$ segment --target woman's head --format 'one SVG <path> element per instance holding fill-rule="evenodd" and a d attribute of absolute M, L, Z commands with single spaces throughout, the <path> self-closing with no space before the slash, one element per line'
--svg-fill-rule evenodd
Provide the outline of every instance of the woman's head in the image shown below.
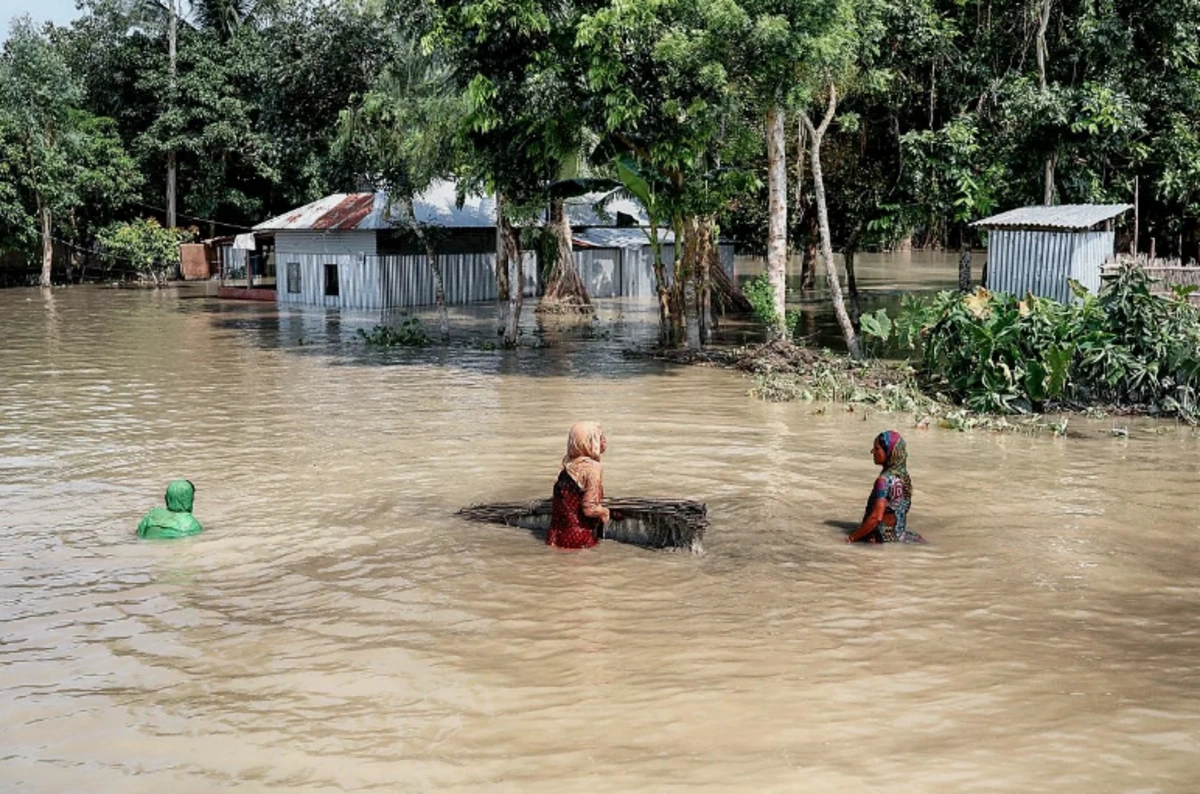
<path fill-rule="evenodd" d="M 890 467 L 903 464 L 906 460 L 906 444 L 898 432 L 891 430 L 880 433 L 875 439 L 872 451 L 874 461 L 877 465 Z"/>
<path fill-rule="evenodd" d="M 168 484 L 165 494 L 166 507 L 173 512 L 189 512 L 193 509 L 195 488 L 192 482 L 188 480 L 174 480 Z"/>
<path fill-rule="evenodd" d="M 600 423 L 591 421 L 581 421 L 574 424 L 569 432 L 566 457 L 568 461 L 584 456 L 598 461 L 606 449 L 606 440 Z"/>

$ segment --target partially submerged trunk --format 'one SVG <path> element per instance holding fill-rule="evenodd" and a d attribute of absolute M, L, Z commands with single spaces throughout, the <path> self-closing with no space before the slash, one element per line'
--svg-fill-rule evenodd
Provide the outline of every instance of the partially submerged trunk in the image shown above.
<path fill-rule="evenodd" d="M 786 114 L 782 106 L 773 103 L 766 111 L 766 133 L 768 168 L 768 215 L 767 270 L 768 280 L 773 290 L 774 320 L 771 332 L 775 337 L 784 337 L 786 329 L 785 311 L 786 291 L 787 244 L 787 180 L 785 146 L 785 122 Z"/>
<path fill-rule="evenodd" d="M 684 263 L 684 223 L 682 218 L 675 218 L 673 224 L 675 239 L 673 247 L 673 258 L 672 277 L 669 292 L 670 333 L 669 346 L 677 347 L 686 343 L 686 305 L 685 290 L 687 278 Z"/>
<path fill-rule="evenodd" d="M 844 304 L 840 283 L 834 264 L 826 199 L 820 155 L 823 138 L 836 110 L 836 88 L 830 80 L 828 84 L 829 98 L 826 113 L 819 127 L 814 127 L 806 112 L 803 117 L 811 139 L 811 161 L 816 198 L 822 258 L 829 283 L 833 308 L 851 357 L 857 360 L 862 356 L 858 338 Z"/>
<path fill-rule="evenodd" d="M 439 334 L 443 342 L 449 342 L 449 324 L 445 293 L 444 279 L 438 255 L 435 236 L 417 222 L 411 200 L 408 204 L 408 213 L 411 226 L 424 250 L 434 278 L 435 286 L 435 304 L 438 312 Z"/>
<path fill-rule="evenodd" d="M 500 224 L 502 246 L 504 250 L 505 268 L 507 275 L 508 295 L 506 319 L 503 342 L 504 346 L 509 348 L 516 347 L 518 342 L 520 317 L 523 304 L 524 284 L 524 271 L 521 251 L 516 230 L 507 219 L 501 217 Z"/>
<path fill-rule="evenodd" d="M 850 317 L 852 325 L 857 331 L 860 327 L 860 320 L 861 314 L 855 267 L 855 263 L 857 251 L 857 240 L 853 235 L 844 250 L 844 264 L 847 276 L 847 285 L 850 297 Z"/>
<path fill-rule="evenodd" d="M 43 287 L 50 287 L 53 257 L 52 218 L 50 208 L 44 204 L 40 192 L 37 196 L 38 213 L 40 220 L 42 243 L 42 266 L 39 284 Z"/>
<path fill-rule="evenodd" d="M 679 244 L 683 247 L 682 264 L 684 320 L 687 348 L 698 349 L 702 342 L 704 320 L 701 318 L 700 303 L 700 286 L 703 258 L 700 219 L 693 215 L 683 219 L 682 226 L 683 236 Z"/>
<path fill-rule="evenodd" d="M 960 250 L 958 272 L 958 291 L 965 293 L 970 292 L 972 279 L 972 255 L 971 250 L 964 237 L 960 246 Z"/>
<path fill-rule="evenodd" d="M 815 270 L 817 251 L 817 237 L 818 233 L 815 209 L 807 199 L 804 187 L 804 176 L 806 155 L 808 151 L 807 132 L 803 119 L 797 121 L 797 171 L 796 198 L 801 224 L 805 230 L 805 242 L 801 261 L 800 290 L 812 290 L 815 285 Z"/>
<path fill-rule="evenodd" d="M 665 265 L 662 259 L 662 246 L 657 225 L 651 218 L 650 235 L 656 293 L 658 298 L 659 316 L 659 345 L 664 348 L 670 346 L 671 327 L 670 322 L 670 295 L 667 280 Z"/>
<path fill-rule="evenodd" d="M 431 236 L 422 232 L 419 235 L 425 249 L 428 262 L 435 280 L 435 304 L 438 312 L 439 332 L 440 337 L 443 342 L 448 342 L 450 334 L 443 273 L 441 269 L 436 246 Z"/>
<path fill-rule="evenodd" d="M 713 265 L 720 269 L 721 265 L 718 252 L 714 241 L 715 222 L 712 216 L 706 216 L 697 223 L 698 246 L 697 244 L 698 256 L 696 264 L 696 277 L 699 283 L 699 303 L 698 307 L 699 327 L 699 341 L 701 346 L 707 346 L 711 342 L 714 323 L 712 312 Z"/>
<path fill-rule="evenodd" d="M 550 206 L 549 225 L 556 241 L 555 259 L 548 275 L 544 293 L 536 311 L 557 313 L 568 312 L 585 314 L 592 313 L 594 309 L 574 259 L 570 221 L 562 199 L 555 199 Z"/>
<path fill-rule="evenodd" d="M 817 267 L 818 255 L 819 228 L 816 207 L 812 206 L 805 209 L 804 220 L 806 229 L 805 238 L 805 243 L 802 256 L 800 281 L 802 290 L 815 290 L 815 275 Z"/>
<path fill-rule="evenodd" d="M 495 273 L 497 282 L 497 297 L 498 333 L 505 334 L 508 326 L 508 321 L 510 290 L 510 274 L 508 258 L 508 249 L 505 238 L 503 217 L 504 207 L 504 199 L 502 195 L 497 195 L 497 212 Z"/>

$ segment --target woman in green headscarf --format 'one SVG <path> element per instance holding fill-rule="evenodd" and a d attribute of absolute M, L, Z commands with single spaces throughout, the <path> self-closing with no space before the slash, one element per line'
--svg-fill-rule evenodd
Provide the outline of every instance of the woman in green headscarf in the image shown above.
<path fill-rule="evenodd" d="M 202 526 L 191 514 L 194 501 L 195 487 L 189 480 L 175 480 L 168 484 L 165 495 L 166 508 L 160 507 L 151 509 L 139 523 L 136 534 L 140 537 L 164 539 L 186 537 L 202 532 Z"/>

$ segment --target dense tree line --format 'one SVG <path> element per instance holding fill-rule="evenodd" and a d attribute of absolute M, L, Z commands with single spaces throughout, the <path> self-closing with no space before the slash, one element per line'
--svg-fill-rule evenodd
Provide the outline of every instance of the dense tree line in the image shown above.
<path fill-rule="evenodd" d="M 654 219 L 679 239 L 674 258 L 657 266 L 664 343 L 703 342 L 712 305 L 723 294 L 711 264 L 715 240 L 723 236 L 768 255 L 780 329 L 783 325 L 783 265 L 788 250 L 805 251 L 805 280 L 823 261 L 835 294 L 840 286 L 831 253 L 903 245 L 958 247 L 977 243 L 966 223 L 990 211 L 1033 203 L 1130 202 L 1139 195 L 1140 247 L 1195 258 L 1200 240 L 1200 0 L 421 0 L 318 2 L 314 0 L 199 0 L 181 10 L 172 75 L 168 42 L 171 0 L 87 0 L 70 26 L 37 30 L 26 20 L 14 20 L 0 63 L 0 248 L 37 254 L 51 237 L 88 249 L 106 225 L 148 214 L 164 216 L 168 159 L 175 163 L 180 224 L 196 224 L 205 235 L 242 227 L 331 192 L 383 186 L 402 202 L 436 178 L 454 176 L 464 188 L 494 191 L 503 206 L 501 258 L 516 263 L 522 247 L 539 246 L 555 266 L 550 288 L 557 300 L 587 304 L 563 250 L 562 200 L 609 180 L 641 199 Z M 500 267 L 513 339 L 520 310 L 519 267 Z M 550 231 L 539 240 L 527 222 L 549 208 Z M 853 318 L 839 314 L 853 351 Z"/>

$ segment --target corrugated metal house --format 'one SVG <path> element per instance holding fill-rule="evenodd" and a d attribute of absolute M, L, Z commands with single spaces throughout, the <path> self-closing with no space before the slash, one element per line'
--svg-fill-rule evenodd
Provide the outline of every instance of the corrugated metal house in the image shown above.
<path fill-rule="evenodd" d="M 594 298 L 629 297 L 650 297 L 655 296 L 654 257 L 646 229 L 637 227 L 591 227 L 572 231 L 575 258 L 582 278 L 590 296 Z M 673 265 L 674 253 L 674 233 L 664 229 L 660 234 L 663 262 L 669 274 Z M 722 265 L 728 274 L 733 278 L 734 245 L 720 242 L 718 252 Z"/>
<path fill-rule="evenodd" d="M 407 207 L 391 203 L 383 192 L 332 195 L 255 226 L 256 232 L 273 232 L 277 273 L 276 296 L 278 303 L 361 310 L 378 310 L 434 304 L 434 279 L 422 245 L 408 227 Z M 496 239 L 494 199 L 467 195 L 462 206 L 457 206 L 454 183 L 439 181 L 413 201 L 413 218 L 435 238 L 449 305 L 496 299 L 495 263 Z M 523 259 L 527 296 L 536 295 L 538 274 L 534 254 L 526 252 Z"/>
<path fill-rule="evenodd" d="M 972 226 L 988 230 L 988 282 L 991 289 L 1017 294 L 1031 292 L 1037 296 L 1067 302 L 1074 299 L 1067 280 L 1074 279 L 1093 292 L 1099 291 L 1102 264 L 1114 254 L 1115 236 L 1111 221 L 1129 209 L 1132 205 L 1079 205 L 1033 206 L 1016 209 L 974 222 Z"/>
<path fill-rule="evenodd" d="M 276 270 L 276 299 L 279 303 L 349 309 L 376 310 L 433 305 L 435 285 L 424 247 L 410 228 L 414 219 L 435 242 L 449 306 L 495 299 L 496 204 L 492 197 L 467 195 L 460 207 L 454 182 L 437 182 L 413 201 L 411 220 L 406 205 L 390 204 L 384 193 L 335 194 L 257 225 L 256 234 L 273 233 Z M 652 253 L 644 229 L 649 220 L 638 202 L 611 194 L 598 193 L 569 200 L 566 208 L 572 223 L 576 259 L 592 297 L 653 296 Z M 532 251 L 523 253 L 527 297 L 540 292 L 538 263 Z M 722 245 L 721 258 L 732 273 L 733 246 Z M 673 236 L 664 230 L 664 261 L 671 261 Z"/>

